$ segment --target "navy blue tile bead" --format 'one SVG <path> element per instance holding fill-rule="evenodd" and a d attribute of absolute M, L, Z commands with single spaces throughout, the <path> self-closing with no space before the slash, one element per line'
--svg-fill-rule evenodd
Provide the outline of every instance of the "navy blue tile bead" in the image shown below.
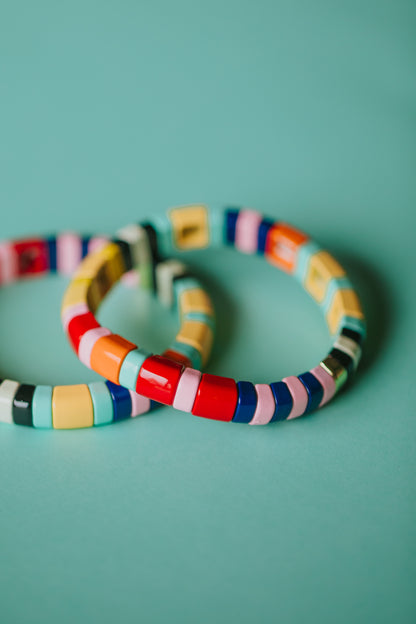
<path fill-rule="evenodd" d="M 336 359 L 347 371 L 349 380 L 354 371 L 354 362 L 352 358 L 346 353 L 337 348 L 333 348 L 330 352 L 329 355 Z"/>
<path fill-rule="evenodd" d="M 270 384 L 271 389 L 274 397 L 276 406 L 274 414 L 270 422 L 285 420 L 289 415 L 292 409 L 293 403 L 293 399 L 291 394 L 287 386 L 282 380 L 278 382 L 274 382 Z"/>
<path fill-rule="evenodd" d="M 232 422 L 244 423 L 248 423 L 253 419 L 257 404 L 257 394 L 254 386 L 251 382 L 239 381 L 237 384 L 238 396 L 236 408 Z"/>
<path fill-rule="evenodd" d="M 18 388 L 13 400 L 12 413 L 14 423 L 20 425 L 33 426 L 32 409 L 33 397 L 36 387 L 32 385 L 25 384 L 21 384 Z"/>
<path fill-rule="evenodd" d="M 260 254 L 264 254 L 265 252 L 267 237 L 268 232 L 274 223 L 271 219 L 263 219 L 260 224 L 258 232 L 258 241 L 257 252 Z"/>
<path fill-rule="evenodd" d="M 106 383 L 111 395 L 113 403 L 114 415 L 114 421 L 122 420 L 131 417 L 132 405 L 131 397 L 129 391 L 125 388 L 111 382 L 107 380 Z"/>
<path fill-rule="evenodd" d="M 308 395 L 308 401 L 307 406 L 304 413 L 308 413 L 316 409 L 319 405 L 323 397 L 323 387 L 315 376 L 310 372 L 306 372 L 298 376 L 298 377 L 305 387 Z"/>
<path fill-rule="evenodd" d="M 81 238 L 82 250 L 82 258 L 85 258 L 88 254 L 88 249 L 91 238 L 90 236 L 85 236 Z"/>
<path fill-rule="evenodd" d="M 57 244 L 56 237 L 49 237 L 47 240 L 48 249 L 49 255 L 49 270 L 53 273 L 57 271 Z"/>
<path fill-rule="evenodd" d="M 230 245 L 234 245 L 235 241 L 236 227 L 237 219 L 239 214 L 239 210 L 233 208 L 227 210 L 225 216 L 225 242 Z"/>

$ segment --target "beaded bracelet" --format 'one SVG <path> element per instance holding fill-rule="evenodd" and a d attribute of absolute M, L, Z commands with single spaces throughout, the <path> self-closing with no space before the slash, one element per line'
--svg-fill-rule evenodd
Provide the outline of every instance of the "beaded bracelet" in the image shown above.
<path fill-rule="evenodd" d="M 0 422 L 12 423 L 40 428 L 53 428 L 58 429 L 81 428 L 105 424 L 144 414 L 154 406 L 150 399 L 109 381 L 65 386 L 33 385 L 6 379 L 0 381 Z M 29 277 L 38 277 L 49 273 L 72 274 L 86 254 L 108 244 L 108 237 L 82 237 L 72 233 L 66 233 L 48 238 L 31 238 L 0 243 L 0 284 L 5 284 Z M 152 271 L 159 279 L 160 287 L 158 292 L 163 303 L 170 303 L 169 296 L 175 282 L 175 288 L 184 288 L 191 279 L 203 293 L 210 311 L 209 320 L 209 329 L 212 333 L 214 320 L 211 301 L 195 277 L 191 277 L 185 266 L 177 261 L 168 260 L 155 264 L 148 264 L 150 279 L 147 283 L 143 271 L 141 287 L 150 288 Z M 70 306 L 65 313 L 65 325 L 73 342 L 83 354 L 87 352 L 90 338 L 81 330 L 90 318 L 78 306 L 77 310 Z M 124 252 L 125 243 L 114 238 L 111 247 Z M 204 359 L 208 357 L 212 343 L 206 343 L 204 353 Z M 97 332 L 89 325 L 95 337 Z"/>
<path fill-rule="evenodd" d="M 209 246 L 232 245 L 244 253 L 264 255 L 269 262 L 282 270 L 295 276 L 324 312 L 328 327 L 335 340 L 329 354 L 312 370 L 269 384 L 255 384 L 210 374 L 202 374 L 182 359 L 185 344 L 201 351 L 207 336 L 206 331 L 199 331 L 194 327 L 199 321 L 189 319 L 189 314 L 205 314 L 204 301 L 197 293 L 175 293 L 179 301 L 186 296 L 186 321 L 174 349 L 161 355 L 145 355 L 131 342 L 119 349 L 120 339 L 107 332 L 105 348 L 97 349 L 95 357 L 84 363 L 113 381 L 152 399 L 199 416 L 218 420 L 254 424 L 261 424 L 298 417 L 326 404 L 344 385 L 357 367 L 366 330 L 363 313 L 358 297 L 340 264 L 326 251 L 322 249 L 305 234 L 290 225 L 265 218 L 255 211 L 234 208 L 209 210 L 202 204 L 171 209 L 166 216 L 158 217 L 150 224 L 130 226 L 124 231 L 136 234 L 125 238 L 124 257 L 118 248 L 107 246 L 83 262 L 68 289 L 64 301 L 64 310 L 68 300 L 76 300 L 93 312 L 99 302 L 93 291 L 103 293 L 110 284 L 103 284 L 99 274 L 111 263 L 112 271 L 106 271 L 112 285 L 131 266 L 131 258 L 137 256 L 137 263 L 145 269 L 146 261 L 141 265 L 136 246 L 145 247 L 142 241 L 147 241 L 147 256 L 164 257 L 181 250 L 205 248 Z"/>

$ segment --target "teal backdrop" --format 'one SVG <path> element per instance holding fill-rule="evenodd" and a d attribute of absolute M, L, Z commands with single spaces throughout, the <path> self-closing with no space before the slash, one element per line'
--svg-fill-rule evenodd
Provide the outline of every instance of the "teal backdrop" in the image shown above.
<path fill-rule="evenodd" d="M 368 346 L 354 385 L 325 409 L 298 421 L 257 428 L 212 422 L 164 408 L 135 420 L 93 430 L 43 432 L 4 424 L 0 428 L 0 620 L 5 623 L 173 623 L 406 624 L 416 622 L 415 450 L 416 444 L 415 376 L 416 84 L 416 3 L 403 0 L 315 0 L 108 1 L 76 0 L 69 2 L 4 0 L 0 5 L 0 216 L 1 238 L 67 230 L 111 233 L 124 224 L 162 213 L 168 206 L 199 201 L 247 205 L 302 227 L 344 263 L 361 295 L 369 322 Z M 209 372 L 267 383 L 314 366 L 330 344 L 320 311 L 292 280 L 258 259 L 227 251 L 191 253 L 186 257 L 209 286 L 217 308 L 218 332 Z M 58 314 L 65 278 L 49 278 L 0 289 L 1 375 L 35 383 L 79 383 L 96 378 L 79 363 L 63 337 Z M 118 287 L 104 304 L 99 319 L 153 351 L 164 348 L 175 333 L 176 319 L 145 294 Z"/>

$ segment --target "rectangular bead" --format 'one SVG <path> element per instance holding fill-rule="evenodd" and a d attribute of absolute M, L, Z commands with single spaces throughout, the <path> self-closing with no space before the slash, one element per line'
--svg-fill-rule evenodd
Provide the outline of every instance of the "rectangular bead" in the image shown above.
<path fill-rule="evenodd" d="M 32 403 L 32 420 L 34 428 L 45 428 L 49 429 L 53 427 L 52 420 L 52 394 L 53 390 L 52 386 L 38 385 L 35 390 Z"/>
<path fill-rule="evenodd" d="M 16 393 L 19 387 L 19 383 L 15 381 L 5 379 L 0 385 L 0 422 L 12 424 L 13 422 L 13 401 Z"/>
<path fill-rule="evenodd" d="M 199 249 L 207 247 L 209 243 L 209 226 L 207 208 L 205 205 L 191 205 L 171 209 L 169 213 L 169 218 L 172 224 L 173 240 L 177 249 Z"/>
<path fill-rule="evenodd" d="M 297 253 L 301 245 L 305 243 L 308 239 L 307 235 L 293 227 L 284 223 L 275 223 L 270 229 L 267 237 L 265 255 L 268 261 L 282 270 L 289 273 L 293 273 L 296 266 Z"/>
<path fill-rule="evenodd" d="M 91 395 L 87 384 L 78 384 L 80 385 L 54 386 L 52 397 L 52 413 L 53 427 L 56 429 L 66 429 L 90 427 L 94 425 L 94 413 Z"/>
<path fill-rule="evenodd" d="M 182 324 L 179 333 L 176 338 L 177 341 L 188 344 L 196 349 L 200 352 L 203 365 L 207 361 L 209 353 L 210 353 L 213 340 L 213 333 L 210 327 L 198 321 L 191 321 L 185 320 Z"/>
<path fill-rule="evenodd" d="M 307 291 L 319 304 L 323 301 L 330 281 L 333 277 L 337 279 L 345 276 L 345 272 L 341 265 L 326 251 L 322 250 L 312 255 L 310 258 L 304 282 L 304 286 Z"/>
<path fill-rule="evenodd" d="M 360 302 L 357 295 L 353 289 L 342 289 L 335 292 L 332 302 L 326 316 L 327 323 L 331 334 L 336 333 L 340 326 L 341 320 L 343 316 L 348 316 L 360 319 L 363 319 L 364 317 Z"/>

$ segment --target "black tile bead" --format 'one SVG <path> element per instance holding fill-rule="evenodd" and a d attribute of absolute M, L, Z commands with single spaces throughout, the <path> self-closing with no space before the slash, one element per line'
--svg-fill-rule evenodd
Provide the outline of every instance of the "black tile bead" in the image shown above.
<path fill-rule="evenodd" d="M 15 424 L 29 426 L 33 426 L 32 409 L 33 397 L 36 387 L 36 386 L 25 384 L 21 384 L 18 388 L 13 401 L 13 409 L 12 407 L 13 420 Z"/>

